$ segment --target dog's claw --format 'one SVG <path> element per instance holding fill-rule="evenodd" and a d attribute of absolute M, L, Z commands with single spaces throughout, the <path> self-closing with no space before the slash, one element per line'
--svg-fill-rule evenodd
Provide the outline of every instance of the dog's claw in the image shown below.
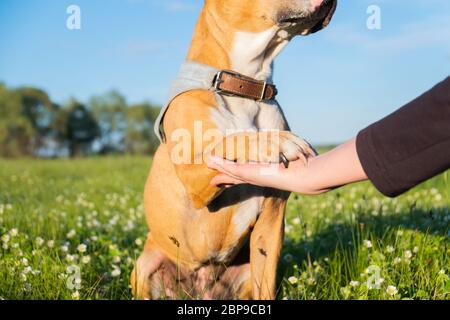
<path fill-rule="evenodd" d="M 282 153 L 279 154 L 280 158 L 280 162 L 282 162 L 287 170 L 289 167 L 289 163 L 290 163 L 286 156 Z"/>

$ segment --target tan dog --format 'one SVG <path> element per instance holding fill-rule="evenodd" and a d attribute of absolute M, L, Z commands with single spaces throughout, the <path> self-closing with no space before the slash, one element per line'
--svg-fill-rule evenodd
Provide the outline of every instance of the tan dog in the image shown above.
<path fill-rule="evenodd" d="M 163 126 L 167 142 L 161 144 L 154 157 L 152 169 L 145 188 L 145 210 L 150 232 L 143 251 L 131 276 L 131 283 L 135 297 L 142 299 L 186 298 L 223 299 L 274 299 L 276 295 L 276 271 L 284 235 L 284 212 L 289 193 L 246 185 L 225 189 L 210 185 L 210 180 L 218 173 L 208 168 L 203 161 L 205 155 L 211 153 L 239 161 L 267 161 L 280 163 L 279 154 L 289 161 L 310 157 L 314 152 L 307 143 L 290 132 L 281 110 L 275 101 L 262 101 L 233 96 L 223 96 L 226 112 L 219 106 L 216 94 L 210 90 L 191 90 L 175 97 L 164 114 Z M 295 35 L 305 35 L 318 31 L 328 24 L 336 7 L 336 0 L 206 0 L 196 27 L 188 59 L 221 70 L 231 70 L 257 80 L 271 82 L 273 60 Z M 203 131 L 211 129 L 221 133 L 214 138 L 213 148 L 209 149 L 194 138 L 189 142 L 189 163 L 179 163 L 173 160 L 173 154 L 179 146 L 175 133 L 181 128 L 195 136 L 195 123 L 201 121 Z M 253 152 L 249 148 L 250 143 L 264 139 L 266 146 Z M 278 138 L 267 138 L 263 130 L 280 130 Z M 234 134 L 226 134 L 227 129 L 234 129 Z M 241 137 L 245 143 L 237 143 Z M 273 153 L 267 157 L 267 149 Z M 267 87 L 264 82 L 263 96 Z"/>

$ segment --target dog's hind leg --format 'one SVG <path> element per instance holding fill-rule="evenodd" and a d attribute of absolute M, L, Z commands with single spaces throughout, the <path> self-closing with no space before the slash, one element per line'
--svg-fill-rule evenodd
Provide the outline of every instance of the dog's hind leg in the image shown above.
<path fill-rule="evenodd" d="M 270 198 L 265 201 L 264 208 L 255 226 L 251 236 L 250 247 L 250 258 L 252 285 L 252 298 L 258 300 L 272 300 L 276 298 L 276 274 L 282 245 L 284 236 L 284 217 L 286 201 L 288 194 L 285 196 Z"/>
<path fill-rule="evenodd" d="M 144 249 L 142 253 L 136 262 L 135 267 L 130 277 L 133 296 L 137 299 L 143 300 L 144 299 L 161 298 L 152 296 L 151 278 L 154 273 L 161 267 L 163 263 L 166 258 L 162 252 L 154 245 L 153 241 L 150 236 L 149 236 L 145 245 Z"/>

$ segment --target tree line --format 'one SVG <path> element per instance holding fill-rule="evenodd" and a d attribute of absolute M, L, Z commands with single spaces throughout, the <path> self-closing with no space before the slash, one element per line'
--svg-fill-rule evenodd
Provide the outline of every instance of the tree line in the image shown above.
<path fill-rule="evenodd" d="M 87 103 L 82 103 L 72 97 L 67 103 L 61 104 L 55 103 L 44 90 L 32 87 L 9 88 L 4 84 L 0 83 L 0 157 L 18 157 L 22 156 L 45 157 L 81 156 L 103 154 L 152 154 L 158 146 L 158 141 L 153 132 L 153 126 L 161 108 L 148 102 L 129 105 L 124 97 L 119 92 L 114 90 L 101 95 L 91 97 Z"/>

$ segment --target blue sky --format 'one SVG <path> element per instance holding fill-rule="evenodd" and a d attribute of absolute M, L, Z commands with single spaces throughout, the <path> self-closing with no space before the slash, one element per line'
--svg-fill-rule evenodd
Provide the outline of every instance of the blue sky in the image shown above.
<path fill-rule="evenodd" d="M 279 100 L 294 131 L 315 144 L 340 142 L 353 136 L 362 128 L 388 114 L 431 87 L 450 74 L 450 0 L 341 0 L 331 27 L 310 37 L 296 38 L 276 61 L 275 81 L 280 91 Z M 48 90 L 53 100 L 61 103 L 74 96 L 85 102 L 92 94 L 99 94 L 114 88 L 120 90 L 130 103 L 148 100 L 158 103 L 164 103 L 170 84 L 186 54 L 196 19 L 202 4 L 199 0 L 1 0 L 0 6 L 0 80 L 9 86 L 32 85 Z M 72 4 L 80 5 L 82 29 L 74 31 L 66 29 L 66 8 Z M 367 7 L 372 4 L 381 7 L 382 30 L 367 30 Z"/>

